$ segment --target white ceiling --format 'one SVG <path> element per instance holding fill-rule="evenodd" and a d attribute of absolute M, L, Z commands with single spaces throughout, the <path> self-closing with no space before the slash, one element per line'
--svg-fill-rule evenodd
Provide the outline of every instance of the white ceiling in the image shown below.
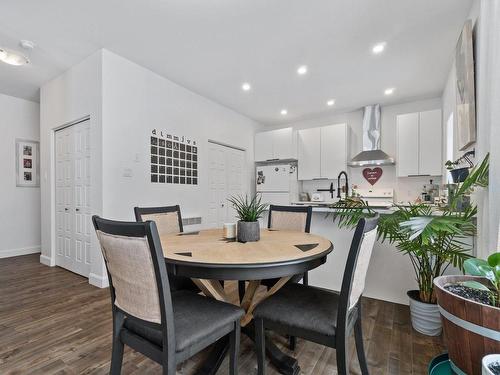
<path fill-rule="evenodd" d="M 160 0 L 1 0 L 0 5 L 0 46 L 16 49 L 20 39 L 30 39 L 38 45 L 31 55 L 32 64 L 22 68 L 0 64 L 0 92 L 38 101 L 38 88 L 46 81 L 56 76 L 100 48 L 106 48 L 190 89 L 265 124 L 275 124 L 323 115 L 328 112 L 352 110 L 371 103 L 387 104 L 439 95 L 442 91 L 450 66 L 456 41 L 474 0 Z M 377 57 L 371 53 L 371 47 L 378 41 L 387 41 L 386 51 Z M 310 71 L 304 76 L 298 76 L 295 69 L 305 63 Z M 388 98 L 382 93 L 386 87 L 396 87 L 395 94 Z M 243 92 L 240 85 L 246 81 L 252 83 L 252 91 Z M 331 98 L 337 99 L 334 107 L 326 107 L 326 101 Z M 282 108 L 288 108 L 288 116 L 279 115 Z"/>

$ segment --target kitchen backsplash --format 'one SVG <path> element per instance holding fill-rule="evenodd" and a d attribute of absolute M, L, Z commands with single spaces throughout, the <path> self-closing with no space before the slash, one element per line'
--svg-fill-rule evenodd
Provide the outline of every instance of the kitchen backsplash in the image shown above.
<path fill-rule="evenodd" d="M 412 202 L 421 195 L 424 185 L 429 183 L 431 178 L 435 184 L 441 184 L 441 177 L 417 176 L 419 177 L 396 177 L 396 166 L 386 166 L 382 167 L 383 173 L 380 179 L 373 186 L 365 180 L 362 174 L 363 168 L 348 168 L 349 182 L 350 191 L 353 185 L 366 189 L 371 188 L 375 189 L 386 188 L 394 188 L 396 202 Z M 302 191 L 310 194 L 317 193 L 316 189 L 328 189 L 331 183 L 334 182 L 334 189 L 337 189 L 337 180 L 315 180 L 311 181 L 302 181 Z M 329 192 L 320 192 L 323 196 L 324 200 L 327 201 L 332 199 Z M 334 199 L 336 199 L 337 193 L 335 190 L 334 195 Z"/>

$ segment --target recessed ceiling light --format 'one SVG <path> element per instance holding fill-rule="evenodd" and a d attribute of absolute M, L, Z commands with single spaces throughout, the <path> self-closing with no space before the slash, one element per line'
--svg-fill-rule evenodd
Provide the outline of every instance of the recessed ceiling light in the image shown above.
<path fill-rule="evenodd" d="M 326 104 L 329 106 L 333 106 L 335 104 L 335 100 L 333 99 L 329 100 L 328 100 Z"/>
<path fill-rule="evenodd" d="M 282 109 L 280 113 L 282 114 L 280 115 L 287 115 L 288 112 L 287 109 Z"/>
<path fill-rule="evenodd" d="M 19 66 L 24 65 L 29 63 L 29 61 L 26 56 L 18 52 L 8 50 L 0 48 L 0 61 L 2 61 L 10 65 Z"/>
<path fill-rule="evenodd" d="M 304 65 L 300 66 L 297 70 L 297 72 L 299 75 L 303 75 L 307 73 L 308 69 L 306 65 Z"/>
<path fill-rule="evenodd" d="M 394 93 L 395 89 L 393 88 L 387 88 L 384 92 L 385 95 L 392 95 Z"/>
<path fill-rule="evenodd" d="M 385 48 L 386 44 L 385 42 L 382 42 L 375 44 L 372 49 L 372 52 L 375 54 L 379 54 L 383 52 Z"/>
<path fill-rule="evenodd" d="M 241 86 L 243 91 L 249 91 L 251 89 L 251 85 L 248 83 L 246 82 L 241 85 L 243 86 Z"/>

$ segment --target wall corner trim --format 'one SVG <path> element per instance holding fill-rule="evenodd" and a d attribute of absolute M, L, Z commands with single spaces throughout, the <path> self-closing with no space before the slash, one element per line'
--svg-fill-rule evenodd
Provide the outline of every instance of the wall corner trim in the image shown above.
<path fill-rule="evenodd" d="M 54 261 L 51 257 L 44 255 L 40 255 L 40 263 L 50 267 L 54 267 L 55 265 L 55 258 Z"/>
<path fill-rule="evenodd" d="M 5 258 L 18 256 L 32 254 L 41 252 L 41 247 L 39 246 L 34 246 L 30 247 L 13 249 L 8 249 L 0 250 L 0 258 Z"/>
<path fill-rule="evenodd" d="M 93 285 L 99 288 L 105 288 L 109 287 L 109 282 L 107 276 L 101 276 L 94 273 L 90 273 L 89 276 L 89 284 Z"/>

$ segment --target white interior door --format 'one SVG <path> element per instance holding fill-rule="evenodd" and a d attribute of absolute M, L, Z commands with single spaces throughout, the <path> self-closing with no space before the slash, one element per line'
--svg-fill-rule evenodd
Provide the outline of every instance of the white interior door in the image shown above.
<path fill-rule="evenodd" d="M 71 271 L 88 277 L 90 272 L 91 225 L 91 213 L 90 190 L 91 186 L 90 169 L 90 121 L 88 120 L 57 131 L 55 135 L 56 191 L 56 264 Z"/>
<path fill-rule="evenodd" d="M 221 228 L 224 222 L 234 222 L 236 213 L 227 200 L 231 196 L 245 194 L 246 190 L 245 183 L 245 152 L 237 149 L 209 142 L 208 147 L 209 151 L 208 155 L 209 173 L 208 180 L 209 190 L 207 227 L 212 228 Z"/>

